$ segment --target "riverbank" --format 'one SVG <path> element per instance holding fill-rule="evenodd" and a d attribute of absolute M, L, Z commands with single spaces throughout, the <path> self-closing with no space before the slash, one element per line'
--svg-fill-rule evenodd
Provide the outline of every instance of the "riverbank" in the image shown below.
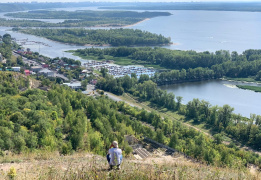
<path fill-rule="evenodd" d="M 257 92 L 261 92 L 261 87 L 254 86 L 242 85 L 237 85 L 235 86 L 241 89 L 248 90 L 249 90 Z"/>
<path fill-rule="evenodd" d="M 256 81 L 255 79 L 251 78 L 236 78 L 224 77 L 226 78 L 221 78 L 221 80 L 232 81 L 236 82 L 251 83 L 261 84 L 261 81 Z"/>

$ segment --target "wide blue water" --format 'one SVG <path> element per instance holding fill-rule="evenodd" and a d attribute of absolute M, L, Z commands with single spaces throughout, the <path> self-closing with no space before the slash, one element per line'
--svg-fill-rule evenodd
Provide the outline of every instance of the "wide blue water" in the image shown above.
<path fill-rule="evenodd" d="M 261 49 L 261 35 L 260 31 L 261 27 L 261 12 L 243 12 L 221 11 L 167 11 L 173 14 L 172 16 L 162 17 L 156 17 L 132 27 L 163 35 L 167 37 L 171 37 L 172 41 L 178 45 L 165 46 L 166 48 L 184 50 L 207 51 L 213 52 L 220 49 L 232 51 L 236 51 L 240 53 L 247 49 Z"/>

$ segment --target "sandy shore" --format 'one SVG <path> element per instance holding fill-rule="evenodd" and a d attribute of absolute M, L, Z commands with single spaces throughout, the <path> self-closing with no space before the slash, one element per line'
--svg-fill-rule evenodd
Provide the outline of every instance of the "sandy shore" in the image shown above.
<path fill-rule="evenodd" d="M 150 20 L 150 18 L 147 18 L 143 20 L 133 24 L 129 25 L 122 26 L 125 27 L 130 27 L 138 24 L 144 22 L 148 20 Z"/>

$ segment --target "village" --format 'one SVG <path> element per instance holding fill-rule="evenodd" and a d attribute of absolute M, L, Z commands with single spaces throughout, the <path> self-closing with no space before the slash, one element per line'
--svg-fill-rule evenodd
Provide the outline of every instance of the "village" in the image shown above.
<path fill-rule="evenodd" d="M 40 57 L 38 53 L 32 52 L 28 47 L 25 51 L 24 49 L 13 50 L 13 54 L 16 58 L 21 56 L 24 66 L 14 66 L 6 68 L 5 70 L 8 71 L 22 72 L 26 75 L 42 75 L 47 77 L 60 78 L 63 80 L 63 84 L 68 86 L 75 90 L 82 89 L 86 89 L 81 86 L 81 81 L 92 75 L 93 78 L 89 80 L 89 85 L 87 86 L 94 87 L 90 90 L 88 87 L 87 90 L 92 91 L 94 88 L 97 81 L 98 74 L 94 71 L 100 71 L 103 67 L 109 71 L 107 73 L 115 77 L 115 78 L 122 77 L 126 75 L 131 76 L 131 74 L 135 73 L 138 79 L 143 73 L 150 77 L 155 74 L 155 70 L 152 68 L 146 68 L 142 66 L 121 66 L 114 64 L 114 60 L 99 61 L 91 60 L 87 60 L 84 62 L 76 61 L 71 59 L 65 58 L 57 58 L 51 59 L 47 57 L 41 56 Z M 65 72 L 77 70 L 80 69 L 81 71 L 78 78 L 68 77 Z M 0 62 L 6 63 L 6 61 L 0 54 Z M 0 71 L 3 70 L 1 67 Z"/>

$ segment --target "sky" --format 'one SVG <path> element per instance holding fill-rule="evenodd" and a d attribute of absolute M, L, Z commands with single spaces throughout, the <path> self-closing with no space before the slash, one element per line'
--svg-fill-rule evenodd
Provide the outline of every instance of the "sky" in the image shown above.
<path fill-rule="evenodd" d="M 261 0 L 249 0 L 251 1 L 245 0 L 90 0 L 88 1 L 99 2 L 229 2 L 227 1 L 234 2 L 261 2 Z M 29 2 L 33 1 L 42 2 L 85 2 L 89 0 L 0 0 L 1 3 L 14 2 Z"/>

